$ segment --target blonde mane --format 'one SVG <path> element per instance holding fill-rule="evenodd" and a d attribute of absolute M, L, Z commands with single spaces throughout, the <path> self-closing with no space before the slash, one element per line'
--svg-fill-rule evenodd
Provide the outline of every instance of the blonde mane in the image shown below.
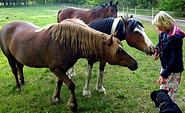
<path fill-rule="evenodd" d="M 71 54 L 79 54 L 83 57 L 87 57 L 86 58 L 90 56 L 95 55 L 96 58 L 101 57 L 104 55 L 104 41 L 111 37 L 110 36 L 110 35 L 105 34 L 95 30 L 89 27 L 82 21 L 78 19 L 69 19 L 65 20 L 60 23 L 54 24 L 49 27 L 48 28 L 49 32 L 47 33 L 51 33 L 52 39 L 56 41 L 57 40 L 59 40 L 61 45 L 62 46 L 67 48 L 65 49 L 69 49 L 70 47 Z M 118 48 L 118 44 L 116 44 L 114 43 L 112 47 L 111 48 L 113 49 L 113 53 L 111 54 L 115 54 L 115 53 Z M 106 51 L 110 51 L 112 50 L 108 50 Z M 116 41 L 112 41 L 114 42 Z"/>

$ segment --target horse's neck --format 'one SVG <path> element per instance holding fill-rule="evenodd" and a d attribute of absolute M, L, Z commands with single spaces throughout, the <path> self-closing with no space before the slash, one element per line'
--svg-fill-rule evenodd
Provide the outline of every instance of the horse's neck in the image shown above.
<path fill-rule="evenodd" d="M 91 17 L 94 17 L 95 19 L 100 18 L 106 18 L 106 16 L 107 12 L 103 9 L 105 8 L 98 8 L 89 10 L 91 13 Z"/>
<path fill-rule="evenodd" d="M 113 23 L 113 19 L 101 19 L 103 20 L 98 20 L 90 24 L 89 26 L 94 29 L 102 32 L 110 35 L 111 31 L 111 28 Z"/>
<path fill-rule="evenodd" d="M 87 47 L 84 46 L 84 47 L 80 47 L 78 53 L 79 54 L 80 52 L 81 57 L 96 60 L 94 61 L 99 61 L 105 57 L 105 53 L 104 46 L 105 46 L 101 39 L 103 39 L 103 37 L 94 37 L 95 38 L 91 40 L 91 41 L 88 45 L 88 43 L 82 45 L 87 45 L 85 46 Z M 83 49 L 83 48 L 85 47 L 85 49 Z M 94 38 L 92 37 L 89 38 Z M 101 38 L 100 40 L 98 39 Z M 98 43 L 101 42 L 103 43 Z"/>
<path fill-rule="evenodd" d="M 114 34 L 117 30 L 118 31 L 116 37 L 120 40 L 124 40 L 125 38 L 125 25 L 122 20 L 119 19 L 121 18 L 114 18 L 116 19 L 111 18 L 107 18 L 109 19 L 98 20 L 94 22 L 89 25 L 90 27 L 102 32 L 103 32 L 110 35 Z"/>
<path fill-rule="evenodd" d="M 118 29 L 117 36 L 116 37 L 121 41 L 126 39 L 126 34 L 125 23 L 124 25 L 123 21 L 119 21 L 116 27 L 118 28 L 114 31 L 117 31 Z"/>
<path fill-rule="evenodd" d="M 88 51 L 88 53 L 84 52 L 84 51 L 80 50 L 81 51 L 80 54 L 81 52 L 80 56 L 78 51 L 77 55 L 78 53 L 79 57 L 84 58 L 90 59 L 96 61 L 102 61 L 100 60 L 105 59 L 105 52 L 104 51 L 106 50 L 102 49 L 100 53 L 100 47 L 98 50 L 98 46 L 96 46 L 96 50 L 93 50 L 94 51 L 92 52 L 89 51 L 93 51 L 92 50 L 91 48 L 87 49 L 86 51 Z"/>

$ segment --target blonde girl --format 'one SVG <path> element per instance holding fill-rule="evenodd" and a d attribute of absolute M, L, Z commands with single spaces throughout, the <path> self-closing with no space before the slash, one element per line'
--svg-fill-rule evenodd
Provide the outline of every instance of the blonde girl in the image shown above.
<path fill-rule="evenodd" d="M 160 89 L 168 90 L 169 91 L 168 94 L 173 101 L 175 101 L 177 93 L 181 79 L 182 71 L 184 70 L 183 65 L 182 47 L 183 45 L 183 37 L 185 37 L 185 34 L 175 25 L 175 21 L 174 20 L 170 15 L 163 11 L 160 11 L 155 17 L 152 23 L 154 25 L 158 28 L 159 34 L 159 41 L 155 49 L 155 54 L 153 55 L 153 59 L 154 61 L 160 58 L 161 64 L 161 71 L 158 81 L 157 79 L 157 83 L 160 85 Z"/>

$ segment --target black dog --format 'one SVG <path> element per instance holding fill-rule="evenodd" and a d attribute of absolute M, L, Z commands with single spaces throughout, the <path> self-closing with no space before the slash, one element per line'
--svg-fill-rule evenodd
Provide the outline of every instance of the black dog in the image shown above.
<path fill-rule="evenodd" d="M 158 107 L 160 109 L 159 113 L 182 113 L 182 112 L 178 106 L 177 105 L 177 104 L 172 101 L 168 94 L 168 91 L 166 90 L 160 90 L 156 91 L 153 91 L 150 95 L 150 97 L 154 102 L 157 108 Z"/>

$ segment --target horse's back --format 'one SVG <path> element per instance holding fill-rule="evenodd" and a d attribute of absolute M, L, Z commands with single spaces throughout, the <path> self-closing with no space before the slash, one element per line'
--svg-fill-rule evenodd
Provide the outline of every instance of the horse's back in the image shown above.
<path fill-rule="evenodd" d="M 83 12 L 83 10 L 76 8 L 72 7 L 70 7 L 59 11 L 58 14 L 58 22 L 62 22 L 61 21 L 66 19 L 69 18 L 76 18 L 74 17 L 78 18 L 79 17 L 78 13 L 81 12 Z"/>

